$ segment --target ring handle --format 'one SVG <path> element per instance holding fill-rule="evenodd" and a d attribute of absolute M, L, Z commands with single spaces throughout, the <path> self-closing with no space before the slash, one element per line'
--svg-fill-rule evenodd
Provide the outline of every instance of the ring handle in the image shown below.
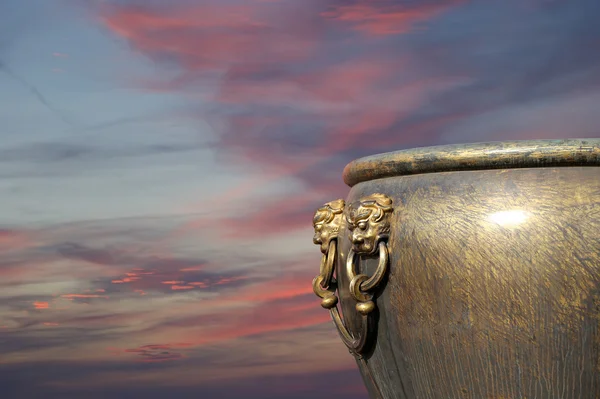
<path fill-rule="evenodd" d="M 347 256 L 345 272 L 350 282 L 349 289 L 351 296 L 356 302 L 356 309 L 361 315 L 360 330 L 353 335 L 346 326 L 337 307 L 339 300 L 336 294 L 338 287 L 334 275 L 337 253 L 337 238 L 343 227 L 345 204 L 343 200 L 332 201 L 317 210 L 313 220 L 315 231 L 314 243 L 321 245 L 322 256 L 319 274 L 313 280 L 313 292 L 322 299 L 321 306 L 328 310 L 343 342 L 355 356 L 360 358 L 370 340 L 370 334 L 373 330 L 371 313 L 375 310 L 374 291 L 383 280 L 389 264 L 389 253 L 386 241 L 389 233 L 389 214 L 392 210 L 391 199 L 383 194 L 374 194 L 363 199 L 356 208 L 351 208 L 345 218 L 353 245 Z M 379 260 L 377 268 L 372 276 L 360 273 L 356 260 L 361 255 L 374 255 L 379 252 Z"/>
<path fill-rule="evenodd" d="M 378 243 L 379 260 L 377 268 L 374 274 L 370 277 L 364 274 L 356 274 L 357 269 L 354 263 L 357 256 L 353 249 L 350 249 L 347 259 L 346 267 L 346 271 L 350 281 L 350 293 L 356 301 L 363 303 L 371 300 L 373 295 L 368 292 L 377 288 L 383 279 L 387 270 L 387 266 L 389 259 L 387 244 L 382 241 Z"/>
<path fill-rule="evenodd" d="M 337 288 L 337 282 L 333 278 L 333 267 L 328 275 L 319 274 L 313 280 L 313 292 L 322 299 L 321 306 L 330 311 L 330 315 L 335 325 L 342 340 L 351 352 L 358 355 L 363 351 L 367 343 L 367 333 L 369 329 L 369 321 L 368 313 L 362 314 L 361 329 L 361 333 L 355 337 L 348 329 L 342 319 L 339 311 L 337 307 L 338 302 L 338 298 L 336 294 Z M 336 240 L 331 240 L 329 244 L 329 250 L 322 257 L 321 264 L 334 263 L 336 252 Z M 331 283 L 325 287 L 323 283 L 328 279 Z"/>

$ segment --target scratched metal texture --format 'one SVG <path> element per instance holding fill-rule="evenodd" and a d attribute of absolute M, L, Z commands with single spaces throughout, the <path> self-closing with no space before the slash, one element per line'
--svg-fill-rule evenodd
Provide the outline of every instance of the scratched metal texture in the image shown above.
<path fill-rule="evenodd" d="M 600 138 L 582 139 L 536 140 L 529 140 L 460 144 L 414 148 L 373 155 L 354 160 L 345 167 L 343 174 L 344 181 L 351 187 L 360 182 L 394 176 L 440 172 L 474 170 L 516 168 L 578 166 L 600 166 Z"/>
<path fill-rule="evenodd" d="M 394 176 L 357 182 L 348 194 L 348 204 L 372 193 L 383 193 L 393 198 L 392 232 L 389 239 L 390 265 L 386 279 L 376 294 L 377 311 L 374 344 L 359 367 L 364 376 L 367 366 L 384 398 L 488 399 L 598 399 L 600 393 L 600 167 L 567 166 L 534 168 L 471 170 Z M 338 274 L 342 312 L 350 330 L 357 331 L 359 318 L 347 288 L 349 283 L 342 272 Z M 351 245 L 347 231 L 340 237 L 337 270 L 341 272 Z M 368 274 L 373 273 L 378 260 L 362 258 L 360 265 Z M 508 215 L 509 222 L 511 213 L 520 217 L 507 225 L 493 215 Z M 371 397 L 376 398 L 377 392 L 369 378 L 364 378 Z"/>

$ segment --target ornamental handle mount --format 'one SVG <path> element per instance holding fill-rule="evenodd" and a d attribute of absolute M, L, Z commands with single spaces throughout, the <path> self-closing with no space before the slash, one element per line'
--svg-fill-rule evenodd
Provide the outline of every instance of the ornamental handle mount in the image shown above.
<path fill-rule="evenodd" d="M 374 331 L 371 327 L 372 320 L 371 313 L 375 310 L 374 293 L 382 281 L 388 268 L 389 258 L 387 244 L 390 228 L 389 217 L 392 211 L 392 199 L 382 194 L 373 194 L 346 208 L 345 201 L 340 199 L 329 202 L 317 210 L 313 219 L 315 234 L 312 241 L 320 247 L 322 254 L 320 271 L 313 281 L 313 292 L 322 299 L 321 306 L 328 310 L 341 338 L 352 354 L 361 359 L 370 341 L 369 332 Z M 352 247 L 348 253 L 345 272 L 350 282 L 349 291 L 356 304 L 356 309 L 361 315 L 361 327 L 358 333 L 352 334 L 347 328 L 337 308 L 338 298 L 336 294 L 338 287 L 334 276 L 337 253 L 337 243 L 340 233 L 348 229 Z M 375 273 L 371 276 L 361 273 L 358 262 L 361 256 L 372 256 L 379 255 L 379 261 Z"/>

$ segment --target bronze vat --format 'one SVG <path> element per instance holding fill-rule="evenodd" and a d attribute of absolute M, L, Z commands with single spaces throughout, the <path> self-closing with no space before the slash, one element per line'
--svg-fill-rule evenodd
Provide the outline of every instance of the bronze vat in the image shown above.
<path fill-rule="evenodd" d="M 315 229 L 314 241 L 323 253 L 320 271 L 312 287 L 330 313 L 344 343 L 355 357 L 371 398 L 502 399 L 600 399 L 600 139 L 501 142 L 430 147 L 382 154 L 355 160 L 344 169 L 344 180 L 351 188 L 347 198 L 327 203 L 316 212 L 313 222 Z"/>

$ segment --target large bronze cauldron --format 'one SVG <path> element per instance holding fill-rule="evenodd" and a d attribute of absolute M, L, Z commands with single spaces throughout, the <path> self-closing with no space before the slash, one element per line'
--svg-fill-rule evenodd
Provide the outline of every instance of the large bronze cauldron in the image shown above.
<path fill-rule="evenodd" d="M 507 142 L 433 147 L 388 153 L 356 160 L 345 167 L 344 180 L 352 188 L 347 199 L 328 202 L 314 216 L 315 240 L 323 253 L 320 272 L 313 282 L 315 293 L 322 298 L 322 306 L 329 310 L 342 339 L 356 359 L 371 398 L 572 399 L 600 399 L 600 139 Z"/>

